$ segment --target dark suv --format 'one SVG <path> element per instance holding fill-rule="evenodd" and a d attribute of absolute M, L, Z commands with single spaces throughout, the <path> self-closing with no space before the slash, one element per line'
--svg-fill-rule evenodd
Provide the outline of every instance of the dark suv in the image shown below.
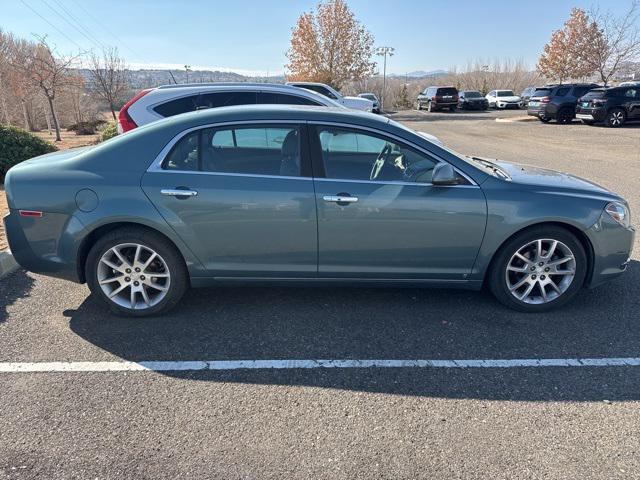
<path fill-rule="evenodd" d="M 575 111 L 578 99 L 584 95 L 590 90 L 599 86 L 596 84 L 562 84 L 558 85 L 537 88 L 530 97 L 527 110 L 528 115 L 535 116 L 545 123 L 555 119 L 559 123 L 570 123 L 575 116 Z"/>
<path fill-rule="evenodd" d="M 605 126 L 614 127 L 618 127 L 622 125 L 627 121 L 640 120 L 640 83 L 636 86 L 630 86 L 606 88 L 600 88 L 592 90 L 578 100 L 576 111 L 576 117 L 584 123 L 589 125 L 602 122 Z"/>
<path fill-rule="evenodd" d="M 447 108 L 451 111 L 455 111 L 458 104 L 458 90 L 452 86 L 432 86 L 427 88 L 417 96 L 417 109 L 420 110 L 426 105 L 428 111 L 434 111 Z"/>

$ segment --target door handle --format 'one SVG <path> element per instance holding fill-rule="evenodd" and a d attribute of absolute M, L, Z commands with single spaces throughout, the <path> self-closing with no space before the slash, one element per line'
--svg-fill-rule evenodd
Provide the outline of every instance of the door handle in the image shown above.
<path fill-rule="evenodd" d="M 182 189 L 162 189 L 161 194 L 166 196 L 185 197 L 192 197 L 198 195 L 198 192 L 194 190 Z"/>
<path fill-rule="evenodd" d="M 327 202 L 342 203 L 354 203 L 358 201 L 358 197 L 339 195 L 327 195 L 323 197 L 323 200 Z"/>

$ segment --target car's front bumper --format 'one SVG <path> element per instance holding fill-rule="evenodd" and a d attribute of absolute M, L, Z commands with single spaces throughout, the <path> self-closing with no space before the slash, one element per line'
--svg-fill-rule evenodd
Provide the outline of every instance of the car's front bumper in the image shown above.
<path fill-rule="evenodd" d="M 521 108 L 522 106 L 522 102 L 512 102 L 498 101 L 498 99 L 495 103 L 496 108 L 506 109 L 507 108 Z"/>
<path fill-rule="evenodd" d="M 626 269 L 630 261 L 635 238 L 635 231 L 633 227 L 625 228 L 603 212 L 599 220 L 591 227 L 586 232 L 593 248 L 593 261 L 591 277 L 586 281 L 589 288 L 593 288 L 621 275 Z"/>

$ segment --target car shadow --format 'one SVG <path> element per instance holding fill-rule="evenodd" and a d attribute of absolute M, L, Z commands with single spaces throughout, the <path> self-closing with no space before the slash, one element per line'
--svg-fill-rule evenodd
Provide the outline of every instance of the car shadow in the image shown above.
<path fill-rule="evenodd" d="M 18 300 L 29 296 L 31 290 L 33 286 L 34 282 L 33 278 L 27 274 L 24 270 L 20 269 L 3 278 L 0 282 L 0 306 L 0 324 L 4 323 L 8 317 L 8 310 L 10 306 Z"/>
<path fill-rule="evenodd" d="M 640 341 L 640 262 L 634 261 L 624 276 L 595 290 L 585 290 L 567 307 L 544 314 L 523 314 L 501 307 L 489 294 L 478 292 L 428 289 L 364 288 L 224 288 L 192 290 L 178 308 L 165 316 L 140 320 L 112 316 L 93 297 L 89 297 L 75 310 L 66 311 L 72 331 L 85 340 L 127 361 L 150 361 L 298 359 L 504 359 L 638 357 Z M 167 372 L 160 374 L 195 381 L 230 382 L 307 386 L 420 396 L 541 401 L 640 400 L 640 367 L 548 367 L 544 368 L 390 368 L 258 370 Z"/>

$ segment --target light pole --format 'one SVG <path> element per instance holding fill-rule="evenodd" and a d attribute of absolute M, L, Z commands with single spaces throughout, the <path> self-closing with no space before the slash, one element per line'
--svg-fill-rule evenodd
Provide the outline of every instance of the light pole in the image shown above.
<path fill-rule="evenodd" d="M 186 73 L 186 82 L 188 85 L 189 81 L 189 73 L 191 70 L 191 66 L 189 65 L 184 65 L 184 66 Z"/>
<path fill-rule="evenodd" d="M 386 66 L 387 56 L 391 57 L 394 53 L 395 49 L 392 47 L 385 46 L 381 47 L 376 47 L 376 55 L 384 57 L 383 64 L 383 86 L 381 98 L 381 110 L 384 111 L 384 103 L 386 88 Z"/>

